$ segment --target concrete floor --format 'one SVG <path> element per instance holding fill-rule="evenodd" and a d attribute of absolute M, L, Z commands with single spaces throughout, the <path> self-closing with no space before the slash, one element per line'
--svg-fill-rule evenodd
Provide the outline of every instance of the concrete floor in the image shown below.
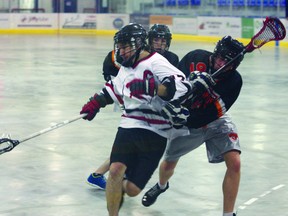
<path fill-rule="evenodd" d="M 78 36 L 62 36 L 0 35 L 1 44 L 0 73 L 0 133 L 11 134 L 12 139 L 20 139 L 48 127 L 55 122 L 59 122 L 77 116 L 82 106 L 92 94 L 100 90 L 104 83 L 102 76 L 102 63 L 106 55 L 113 47 L 112 37 Z M 92 122 L 80 120 L 61 128 L 22 143 L 13 150 L 0 156 L 0 216 L 103 216 L 107 215 L 104 191 L 93 189 L 85 182 L 89 174 L 108 157 L 120 117 L 120 112 L 113 112 L 114 107 L 110 106 L 102 110 Z M 266 46 L 247 55 L 238 70 L 243 74 L 244 85 L 240 97 L 230 112 L 238 127 L 242 150 L 242 179 L 236 206 L 239 216 L 268 216 L 275 215 L 288 216 L 288 167 L 287 156 L 288 148 L 287 139 L 288 75 L 287 70 L 288 48 Z M 222 216 L 222 195 L 221 186 L 225 168 L 224 164 L 211 164 L 207 162 L 205 148 L 204 145 L 181 159 L 174 175 L 170 182 L 170 189 L 158 199 L 157 203 L 148 208 L 141 206 L 141 198 L 144 192 L 133 198 L 127 197 L 119 215 L 132 216 L 165 216 L 169 215 Z M 216 44 L 182 41 L 172 41 L 171 50 L 178 54 L 181 59 L 191 49 L 202 48 L 212 50 Z M 146 186 L 145 191 L 156 183 L 158 178 L 158 170 Z"/>

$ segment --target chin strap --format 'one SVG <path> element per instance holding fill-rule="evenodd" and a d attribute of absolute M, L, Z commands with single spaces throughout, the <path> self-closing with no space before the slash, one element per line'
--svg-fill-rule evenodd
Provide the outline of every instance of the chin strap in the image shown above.
<path fill-rule="evenodd" d="M 129 59 L 129 60 L 124 63 L 122 63 L 122 66 L 127 67 L 132 67 L 137 61 L 140 55 L 143 51 L 143 47 L 139 47 L 136 51 Z"/>

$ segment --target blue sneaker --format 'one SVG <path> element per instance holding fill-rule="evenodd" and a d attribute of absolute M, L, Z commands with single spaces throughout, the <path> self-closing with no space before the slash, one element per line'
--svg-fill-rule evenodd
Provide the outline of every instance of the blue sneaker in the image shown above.
<path fill-rule="evenodd" d="M 87 183 L 91 186 L 96 187 L 100 189 L 105 190 L 106 186 L 106 179 L 104 175 L 95 173 L 91 173 L 87 179 Z"/>

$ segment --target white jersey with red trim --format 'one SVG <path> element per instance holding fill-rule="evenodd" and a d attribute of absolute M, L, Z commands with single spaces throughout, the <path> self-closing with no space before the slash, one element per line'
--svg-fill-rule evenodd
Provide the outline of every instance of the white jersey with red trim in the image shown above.
<path fill-rule="evenodd" d="M 151 102 L 156 99 L 148 95 L 143 95 L 143 98 L 131 96 L 130 88 L 126 86 L 133 80 L 138 79 L 144 79 L 148 76 L 153 76 L 157 80 L 161 82 L 166 77 L 174 76 L 175 80 L 176 91 L 172 100 L 174 100 L 184 96 L 187 92 L 190 84 L 186 79 L 184 74 L 178 69 L 168 62 L 168 60 L 158 53 L 153 53 L 137 62 L 133 67 L 121 67 L 117 75 L 113 80 L 106 83 L 105 87 L 109 94 L 113 99 L 115 101 L 123 105 L 124 109 L 121 121 L 119 126 L 125 128 L 142 128 L 151 130 L 167 138 L 167 130 L 171 128 L 171 124 L 161 116 L 158 109 Z"/>

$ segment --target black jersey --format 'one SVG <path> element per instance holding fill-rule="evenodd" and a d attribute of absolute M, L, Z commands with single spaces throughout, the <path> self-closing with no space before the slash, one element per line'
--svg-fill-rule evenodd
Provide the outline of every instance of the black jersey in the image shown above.
<path fill-rule="evenodd" d="M 115 62 L 115 59 L 114 50 L 113 50 L 108 53 L 108 54 L 105 58 L 105 59 L 103 63 L 103 75 L 105 80 L 107 81 L 111 80 L 111 76 L 117 76 L 119 69 L 121 65 L 117 64 L 117 62 Z"/>
<path fill-rule="evenodd" d="M 183 105 L 188 108 L 190 112 L 190 115 L 187 121 L 186 126 L 193 128 L 198 128 L 204 126 L 213 121 L 219 118 L 223 113 L 219 111 L 219 104 L 213 102 L 206 104 L 200 103 L 203 98 L 199 97 L 192 101 L 188 101 Z M 233 104 L 237 99 L 240 93 L 242 86 L 242 78 L 238 71 L 236 70 L 225 73 L 225 76 L 221 76 L 221 79 L 216 80 L 216 84 L 213 89 L 220 97 L 224 103 L 227 112 Z M 178 67 L 181 71 L 185 73 L 187 78 L 192 71 L 211 72 L 210 60 L 209 60 L 212 53 L 208 51 L 198 49 L 188 53 L 183 57 L 179 63 Z M 198 103 L 201 106 L 194 106 Z"/>
<path fill-rule="evenodd" d="M 163 55 L 170 63 L 176 67 L 178 66 L 179 60 L 179 59 L 178 55 L 170 51 L 165 51 L 163 54 Z"/>

